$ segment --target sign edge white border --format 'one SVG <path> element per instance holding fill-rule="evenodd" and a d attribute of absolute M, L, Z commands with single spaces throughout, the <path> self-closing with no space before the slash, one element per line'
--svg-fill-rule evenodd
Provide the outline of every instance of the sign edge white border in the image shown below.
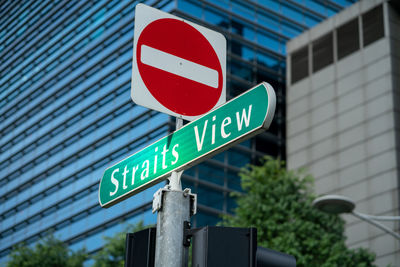
<path fill-rule="evenodd" d="M 131 80 L 131 98 L 134 103 L 143 106 L 147 108 L 156 110 L 167 114 L 176 117 L 191 121 L 200 117 L 206 113 L 195 116 L 189 116 L 178 114 L 170 110 L 157 101 L 148 90 L 143 91 L 144 95 L 138 95 L 134 92 L 135 88 L 146 88 L 138 70 L 136 59 L 137 42 L 141 33 L 149 23 L 162 18 L 170 18 L 180 20 L 190 25 L 201 33 L 206 38 L 213 48 L 220 62 L 222 72 L 223 80 L 222 92 L 220 97 L 215 105 L 210 111 L 220 106 L 226 102 L 226 48 L 227 42 L 225 36 L 219 32 L 207 28 L 198 24 L 183 19 L 171 14 L 146 5 L 141 3 L 138 3 L 135 8 L 135 23 L 133 43 L 132 71 Z M 218 42 L 222 42 L 224 45 L 214 45 Z M 143 97 L 145 98 L 147 103 L 143 105 Z M 210 41 L 210 35 L 214 36 Z"/>

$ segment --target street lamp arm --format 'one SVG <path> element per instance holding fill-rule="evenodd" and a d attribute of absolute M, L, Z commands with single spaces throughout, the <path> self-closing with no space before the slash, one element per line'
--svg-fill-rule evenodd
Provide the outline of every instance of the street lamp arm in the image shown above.
<path fill-rule="evenodd" d="M 358 214 L 362 214 L 364 216 L 369 218 L 369 219 L 381 221 L 400 221 L 400 216 L 377 216 L 366 214 L 360 213 Z"/>
<path fill-rule="evenodd" d="M 397 239 L 400 240 L 400 234 L 397 233 L 393 231 L 393 230 L 386 226 L 381 223 L 377 222 L 372 219 L 370 215 L 366 215 L 355 211 L 352 211 L 351 214 L 352 214 L 356 217 L 365 221 L 379 228 L 387 233 L 391 235 Z M 371 216 L 374 217 L 380 217 L 378 216 Z"/>

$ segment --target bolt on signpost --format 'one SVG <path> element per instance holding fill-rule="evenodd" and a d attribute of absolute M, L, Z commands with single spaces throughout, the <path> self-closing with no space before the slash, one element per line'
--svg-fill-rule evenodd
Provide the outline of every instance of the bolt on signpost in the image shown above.
<path fill-rule="evenodd" d="M 267 129 L 273 118 L 276 100 L 273 88 L 268 83 L 262 83 L 226 103 L 225 83 L 226 41 L 221 34 L 139 3 L 135 12 L 135 26 L 131 97 L 135 103 L 177 117 L 176 131 L 106 169 L 100 182 L 99 191 L 99 202 L 102 207 L 107 208 L 160 182 L 169 179 L 169 184 L 155 193 L 153 200 L 153 213 L 157 211 L 157 224 L 155 266 L 185 266 L 187 262 L 187 247 L 183 247 L 184 231 L 184 222 L 196 213 L 196 202 L 197 196 L 188 189 L 182 191 L 180 178 L 184 170 L 224 150 Z M 183 127 L 183 119 L 191 121 Z"/>

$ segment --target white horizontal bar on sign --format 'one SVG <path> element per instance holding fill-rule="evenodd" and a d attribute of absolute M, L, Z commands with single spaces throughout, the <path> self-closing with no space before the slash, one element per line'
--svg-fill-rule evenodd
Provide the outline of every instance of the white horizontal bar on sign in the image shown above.
<path fill-rule="evenodd" d="M 167 72 L 192 80 L 214 88 L 218 88 L 218 72 L 215 70 L 210 68 L 165 52 L 145 45 L 141 45 L 141 59 L 140 57 L 142 63 Z"/>

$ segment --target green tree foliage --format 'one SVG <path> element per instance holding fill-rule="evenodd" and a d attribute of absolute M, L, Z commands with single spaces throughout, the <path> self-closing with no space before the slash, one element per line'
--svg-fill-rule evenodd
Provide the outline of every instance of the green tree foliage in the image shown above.
<path fill-rule="evenodd" d="M 83 262 L 89 258 L 85 250 L 80 250 L 76 252 L 71 251 L 66 244 L 61 241 L 56 239 L 53 235 L 50 234 L 42 240 L 37 243 L 32 248 L 22 244 L 17 245 L 10 254 L 10 259 L 7 264 L 8 267 L 35 267 L 39 266 L 44 267 L 79 267 L 83 266 Z"/>
<path fill-rule="evenodd" d="M 138 224 L 132 225 L 127 226 L 125 230 L 121 232 L 116 233 L 113 237 L 104 237 L 106 242 L 104 246 L 98 253 L 93 256 L 95 262 L 93 266 L 96 267 L 115 267 L 124 266 L 125 256 L 125 247 L 126 233 L 133 233 L 144 229 L 148 227 L 147 225 L 145 228 L 143 221 L 140 221 Z"/>
<path fill-rule="evenodd" d="M 345 244 L 344 227 L 344 222 L 338 215 L 329 215 L 312 208 L 311 203 L 315 197 L 312 191 L 313 185 L 313 178 L 302 171 L 286 171 L 283 161 L 265 157 L 260 166 L 251 165 L 241 171 L 241 184 L 245 194 L 234 193 L 238 205 L 235 211 L 235 216 L 225 216 L 221 225 L 237 227 L 256 227 L 258 232 L 258 245 L 293 255 L 297 261 L 297 266 L 318 267 L 338 266 L 342 267 L 349 266 L 373 266 L 375 255 L 365 249 L 350 250 Z"/>

